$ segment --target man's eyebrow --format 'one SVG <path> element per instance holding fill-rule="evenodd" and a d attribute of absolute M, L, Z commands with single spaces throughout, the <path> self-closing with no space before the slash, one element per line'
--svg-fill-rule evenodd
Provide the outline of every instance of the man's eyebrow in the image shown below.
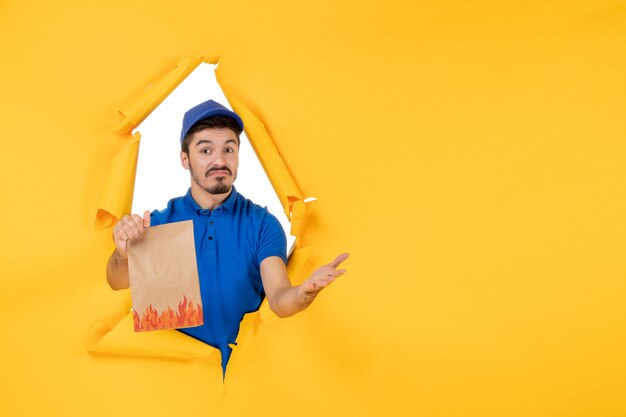
<path fill-rule="evenodd" d="M 213 145 L 214 144 L 211 140 L 205 139 L 201 139 L 192 146 L 196 146 L 195 147 L 205 144 L 209 144 Z M 237 144 L 237 141 L 233 139 L 229 139 L 227 140 L 226 140 L 225 144 L 232 143 Z"/>
<path fill-rule="evenodd" d="M 209 140 L 205 139 L 202 139 L 195 143 L 194 146 L 199 146 L 206 143 L 211 144 L 213 144 L 213 142 Z"/>

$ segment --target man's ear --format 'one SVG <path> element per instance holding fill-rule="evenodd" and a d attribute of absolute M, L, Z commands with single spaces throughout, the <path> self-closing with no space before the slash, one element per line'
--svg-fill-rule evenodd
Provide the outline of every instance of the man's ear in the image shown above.
<path fill-rule="evenodd" d="M 189 158 L 188 154 L 182 151 L 181 150 L 180 155 L 181 165 L 187 170 L 189 170 Z"/>

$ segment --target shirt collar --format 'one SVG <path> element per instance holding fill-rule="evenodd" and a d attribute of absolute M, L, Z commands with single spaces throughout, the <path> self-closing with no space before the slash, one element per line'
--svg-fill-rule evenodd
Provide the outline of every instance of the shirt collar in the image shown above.
<path fill-rule="evenodd" d="M 233 184 L 232 190 L 229 196 L 223 201 L 221 205 L 215 208 L 214 210 L 220 210 L 226 212 L 232 210 L 236 200 L 237 190 Z M 206 210 L 201 208 L 193 198 L 191 194 L 191 188 L 189 188 L 184 198 L 184 199 L 188 206 L 191 210 L 198 214 L 207 213 L 211 210 Z"/>

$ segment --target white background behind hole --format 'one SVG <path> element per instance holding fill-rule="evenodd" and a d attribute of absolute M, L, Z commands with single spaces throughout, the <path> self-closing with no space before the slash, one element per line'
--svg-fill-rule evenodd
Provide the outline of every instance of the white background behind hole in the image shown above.
<path fill-rule="evenodd" d="M 183 115 L 190 108 L 209 99 L 213 99 L 226 107 L 231 108 L 215 78 L 215 65 L 202 63 L 136 128 L 141 135 L 135 186 L 132 208 L 132 213 L 141 213 L 145 210 L 165 209 L 169 199 L 184 195 L 188 190 L 190 183 L 189 172 L 180 165 L 180 134 Z M 287 249 L 291 248 L 296 239 L 289 234 L 290 224 L 264 170 L 254 152 L 244 132 L 241 137 L 239 170 L 235 186 L 240 193 L 257 204 L 265 207 L 279 219 L 287 237 Z"/>

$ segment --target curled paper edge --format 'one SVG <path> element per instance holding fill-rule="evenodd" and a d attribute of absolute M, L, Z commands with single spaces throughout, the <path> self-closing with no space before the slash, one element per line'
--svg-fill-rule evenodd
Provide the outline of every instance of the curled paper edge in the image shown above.
<path fill-rule="evenodd" d="M 128 139 L 128 143 L 124 147 L 113 159 L 110 164 L 105 180 L 104 186 L 97 211 L 94 226 L 96 230 L 100 230 L 112 226 L 115 221 L 130 210 L 133 196 L 139 144 L 141 135 L 137 132 Z"/>

